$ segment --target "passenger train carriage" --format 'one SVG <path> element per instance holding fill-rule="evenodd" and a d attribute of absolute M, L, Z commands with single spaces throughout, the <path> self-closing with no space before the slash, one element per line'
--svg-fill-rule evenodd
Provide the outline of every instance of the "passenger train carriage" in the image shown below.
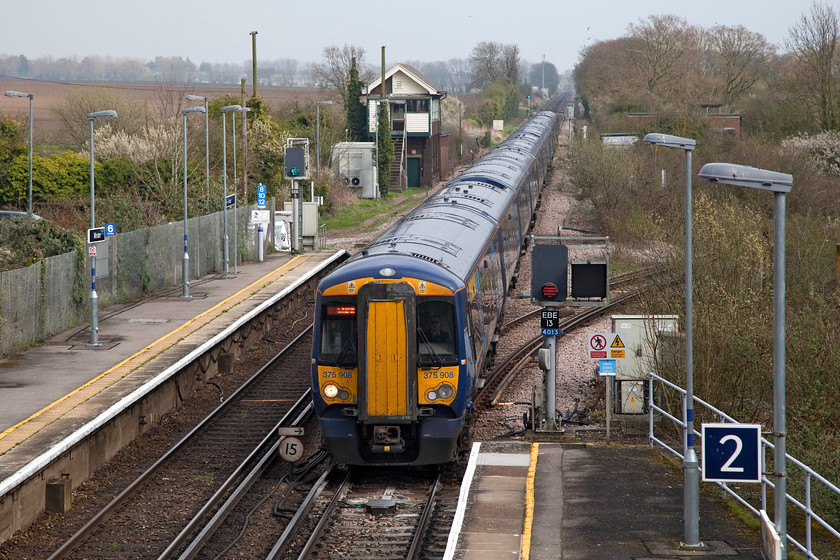
<path fill-rule="evenodd" d="M 475 380 L 495 346 L 494 337 L 504 298 L 515 277 L 516 267 L 553 153 L 561 121 L 556 113 L 545 111 L 535 116 L 484 158 L 439 191 L 320 282 L 317 290 L 312 361 L 313 399 L 326 448 L 336 463 L 412 465 L 446 463 L 469 446 Z"/>

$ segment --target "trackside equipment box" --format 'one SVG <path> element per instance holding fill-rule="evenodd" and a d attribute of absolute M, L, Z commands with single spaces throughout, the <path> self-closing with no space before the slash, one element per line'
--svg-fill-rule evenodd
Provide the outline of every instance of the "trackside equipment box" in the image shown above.
<path fill-rule="evenodd" d="M 653 371 L 657 359 L 661 359 L 667 356 L 673 356 L 673 352 L 678 351 L 677 345 L 681 345 L 678 335 L 678 315 L 613 315 L 612 320 L 612 331 L 618 335 L 626 348 L 626 358 L 618 361 L 615 381 L 646 381 L 648 372 Z"/>

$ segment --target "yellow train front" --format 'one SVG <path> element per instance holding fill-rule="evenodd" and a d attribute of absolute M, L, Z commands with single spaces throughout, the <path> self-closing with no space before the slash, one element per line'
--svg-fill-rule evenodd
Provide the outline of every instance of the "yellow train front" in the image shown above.
<path fill-rule="evenodd" d="M 371 244 L 321 280 L 317 289 L 312 360 L 313 403 L 321 426 L 323 442 L 335 463 L 411 465 L 447 463 L 468 448 L 473 417 L 473 398 L 477 374 L 495 348 L 496 330 L 505 296 L 514 279 L 519 256 L 539 199 L 560 124 L 557 114 L 545 111 L 530 121 L 478 163 L 430 197 Z"/>
<path fill-rule="evenodd" d="M 348 464 L 418 464 L 443 463 L 453 459 L 461 442 L 466 445 L 472 406 L 474 363 L 466 349 L 468 327 L 458 321 L 464 307 L 463 289 L 444 273 L 419 277 L 411 257 L 392 257 L 368 270 L 369 261 L 347 264 L 320 286 L 319 291 L 313 363 L 314 385 L 319 390 L 314 399 L 321 423 L 324 444 L 335 461 Z M 365 269 L 361 276 L 356 268 Z"/>

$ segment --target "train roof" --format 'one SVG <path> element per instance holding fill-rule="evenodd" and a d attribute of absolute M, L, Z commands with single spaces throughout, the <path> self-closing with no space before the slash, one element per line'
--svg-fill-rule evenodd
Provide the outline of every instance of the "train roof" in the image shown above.
<path fill-rule="evenodd" d="M 498 147 L 458 177 L 446 185 L 331 274 L 321 284 L 327 286 L 361 278 L 395 278 L 408 277 L 426 279 L 455 290 L 466 282 L 484 249 L 501 223 L 518 187 L 526 176 L 543 141 L 545 132 L 551 129 L 556 113 L 543 112 L 521 127 Z M 388 268 L 394 269 L 394 276 L 384 277 L 380 271 Z"/>

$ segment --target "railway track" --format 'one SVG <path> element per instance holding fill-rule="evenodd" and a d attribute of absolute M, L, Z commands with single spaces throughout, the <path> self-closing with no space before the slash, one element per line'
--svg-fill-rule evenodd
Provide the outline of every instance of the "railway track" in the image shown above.
<path fill-rule="evenodd" d="M 475 402 L 478 409 L 484 409 L 496 405 L 504 391 L 520 371 L 528 365 L 541 347 L 543 342 L 542 334 L 528 340 L 497 365 L 484 380 L 484 385 L 476 397 Z M 564 333 L 585 324 L 590 320 L 631 299 L 638 294 L 638 289 L 629 289 L 611 296 L 608 306 L 584 308 L 560 320 L 559 329 Z M 624 286 L 643 281 L 649 276 L 658 272 L 660 267 L 650 267 L 637 272 L 625 273 L 610 280 L 610 287 L 613 291 L 619 286 Z M 543 309 L 539 307 L 503 324 L 500 330 L 504 331 L 535 317 Z"/>
<path fill-rule="evenodd" d="M 261 461 L 269 451 L 276 449 L 278 419 L 285 418 L 299 421 L 309 388 L 309 346 L 311 342 L 311 328 L 301 333 L 185 437 L 140 475 L 126 483 L 119 495 L 99 511 L 48 558 L 147 558 L 168 557 L 172 545 L 186 541 L 187 528 L 198 529 L 199 520 L 206 520 L 210 511 L 233 491 L 248 471 L 242 466 Z"/>
<path fill-rule="evenodd" d="M 445 474 L 437 469 L 352 469 L 348 470 L 331 467 L 318 480 L 267 558 L 310 560 L 342 558 L 352 560 L 404 559 L 442 558 L 458 497 L 458 473 Z"/>

